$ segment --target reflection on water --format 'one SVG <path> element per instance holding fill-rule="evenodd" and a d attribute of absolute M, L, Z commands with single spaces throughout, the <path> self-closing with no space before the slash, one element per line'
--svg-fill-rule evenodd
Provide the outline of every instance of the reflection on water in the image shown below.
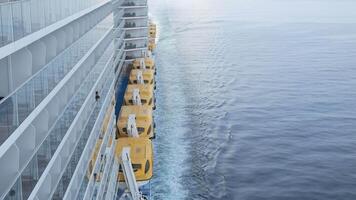
<path fill-rule="evenodd" d="M 356 14 L 353 10 L 356 6 L 356 2 L 348 0 L 335 1 L 329 0 L 313 0 L 308 1 L 256 0 L 247 1 L 237 0 L 194 0 L 157 0 L 151 2 L 151 14 L 159 24 L 160 32 L 157 61 L 158 74 L 157 79 L 157 111 L 155 115 L 157 126 L 157 138 L 155 142 L 155 177 L 153 183 L 153 191 L 155 199 L 299 199 L 346 199 L 356 199 L 356 136 L 354 132 L 356 128 L 356 58 Z"/>

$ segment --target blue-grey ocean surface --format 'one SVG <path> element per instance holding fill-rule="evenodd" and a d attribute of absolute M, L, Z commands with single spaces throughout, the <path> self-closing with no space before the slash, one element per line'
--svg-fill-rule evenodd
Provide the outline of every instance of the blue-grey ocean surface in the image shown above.
<path fill-rule="evenodd" d="M 150 13 L 160 29 L 157 53 L 157 110 L 155 114 L 157 137 L 155 141 L 155 170 L 152 192 L 155 200 L 198 199 L 275 200 L 356 200 L 356 1 L 352 0 L 150 0 Z"/>

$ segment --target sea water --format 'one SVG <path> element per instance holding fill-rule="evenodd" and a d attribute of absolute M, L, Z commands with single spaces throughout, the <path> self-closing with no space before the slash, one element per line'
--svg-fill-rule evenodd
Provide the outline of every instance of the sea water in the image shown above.
<path fill-rule="evenodd" d="M 154 143 L 155 163 L 152 191 L 154 199 L 210 199 L 268 200 L 356 200 L 356 1 L 350 0 L 150 0 L 150 15 L 158 25 L 159 33 L 157 52 L 157 108 L 155 115 L 157 138 Z"/>

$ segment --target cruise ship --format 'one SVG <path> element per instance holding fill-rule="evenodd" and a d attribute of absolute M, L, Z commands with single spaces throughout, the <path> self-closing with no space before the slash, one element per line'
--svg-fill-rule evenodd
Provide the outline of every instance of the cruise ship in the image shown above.
<path fill-rule="evenodd" d="M 79 199 L 105 199 L 109 200 L 120 199 L 150 199 L 150 181 L 152 177 L 153 159 L 152 150 L 153 128 L 148 131 L 143 129 L 153 126 L 153 106 L 142 105 L 140 95 L 144 93 L 139 88 L 154 88 L 154 54 L 156 31 L 156 26 L 148 19 L 148 0 L 0 0 L 0 199 L 18 200 Z M 126 88 L 134 88 L 129 95 L 131 105 L 125 105 L 125 119 L 119 123 L 125 133 L 118 132 L 118 124 L 119 115 L 124 99 Z M 146 132 L 146 137 L 141 136 L 141 132 Z M 131 69 L 135 70 L 130 76 Z"/>

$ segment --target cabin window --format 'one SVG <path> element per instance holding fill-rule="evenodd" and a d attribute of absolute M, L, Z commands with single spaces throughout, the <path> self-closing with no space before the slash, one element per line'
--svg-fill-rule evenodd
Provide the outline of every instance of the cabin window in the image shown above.
<path fill-rule="evenodd" d="M 144 80 L 144 83 L 147 84 L 148 82 L 148 80 Z"/>
<path fill-rule="evenodd" d="M 127 132 L 127 128 L 123 128 L 122 130 L 125 134 Z"/>
<path fill-rule="evenodd" d="M 146 104 L 147 102 L 147 100 L 146 99 L 142 99 L 141 102 L 142 104 Z"/>
<path fill-rule="evenodd" d="M 152 98 L 151 98 L 148 105 L 152 105 Z"/>
<path fill-rule="evenodd" d="M 151 81 L 151 84 L 153 84 L 153 78 Z"/>
<path fill-rule="evenodd" d="M 150 169 L 150 164 L 149 160 L 147 160 L 145 166 L 145 174 L 147 174 Z"/>

